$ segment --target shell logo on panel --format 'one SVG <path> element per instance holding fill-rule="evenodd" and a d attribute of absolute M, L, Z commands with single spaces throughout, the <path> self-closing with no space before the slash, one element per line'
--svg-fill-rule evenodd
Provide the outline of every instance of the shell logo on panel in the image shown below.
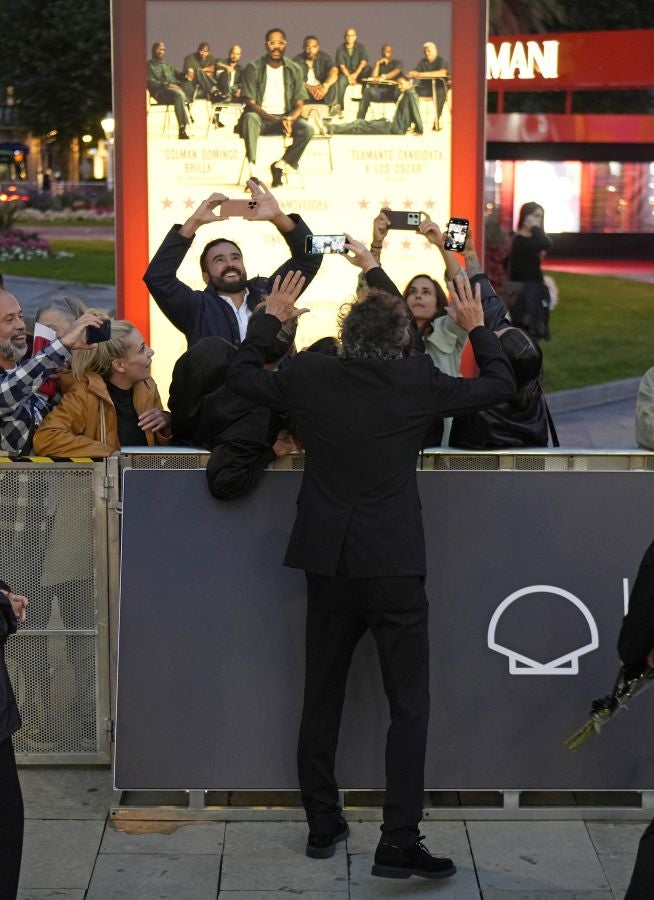
<path fill-rule="evenodd" d="M 510 675 L 578 675 L 580 657 L 598 648 L 599 642 L 597 625 L 590 611 L 578 597 L 568 591 L 552 585 L 533 585 L 516 591 L 505 598 L 496 609 L 489 623 L 487 639 L 488 648 L 508 657 Z M 555 595 L 571 603 L 586 620 L 590 641 L 580 646 L 546 662 L 540 662 L 522 653 L 517 649 L 503 646 L 496 641 L 496 631 L 501 618 L 507 609 L 523 597 L 539 593 Z"/>

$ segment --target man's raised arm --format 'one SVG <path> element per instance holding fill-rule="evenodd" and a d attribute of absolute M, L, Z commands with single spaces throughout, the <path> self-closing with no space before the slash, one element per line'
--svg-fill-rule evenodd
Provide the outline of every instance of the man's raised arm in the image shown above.
<path fill-rule="evenodd" d="M 174 225 L 168 233 L 152 259 L 144 275 L 144 280 L 153 298 L 166 317 L 183 333 L 187 334 L 193 321 L 194 290 L 178 279 L 176 273 L 191 245 L 197 230 L 205 224 L 225 220 L 222 216 L 216 215 L 215 211 L 226 198 L 224 194 L 214 193 L 205 199 L 186 221 L 181 225 Z"/>
<path fill-rule="evenodd" d="M 296 214 L 288 215 L 281 211 L 277 199 L 264 183 L 251 178 L 247 183 L 253 197 L 257 202 L 257 207 L 244 217 L 253 221 L 270 221 L 278 230 L 288 245 L 291 255 L 266 281 L 265 291 L 270 291 L 276 278 L 283 280 L 288 273 L 298 271 L 304 276 L 303 289 L 308 286 L 317 273 L 322 262 L 322 256 L 306 253 L 306 238 L 312 233 L 305 222 Z"/>

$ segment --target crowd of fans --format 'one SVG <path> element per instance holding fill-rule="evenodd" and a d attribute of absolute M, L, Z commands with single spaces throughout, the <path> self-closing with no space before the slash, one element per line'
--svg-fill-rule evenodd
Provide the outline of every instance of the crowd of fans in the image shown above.
<path fill-rule="evenodd" d="M 36 311 L 35 330 L 39 336 L 31 353 L 19 301 L 5 290 L 0 291 L 0 446 L 8 454 L 103 458 L 119 452 L 120 448 L 172 443 L 204 447 L 212 451 L 208 471 L 210 490 L 221 499 L 236 497 L 253 487 L 264 468 L 277 457 L 302 449 L 302 438 L 287 415 L 258 407 L 231 393 L 226 383 L 230 362 L 247 333 L 251 317 L 265 311 L 265 300 L 277 276 L 284 278 L 290 271 L 303 273 L 305 290 L 319 269 L 323 257 L 307 252 L 308 225 L 297 215 L 283 213 L 274 195 L 256 179 L 248 182 L 255 204 L 247 218 L 274 223 L 289 247 L 289 258 L 269 277 L 248 278 L 241 249 L 229 238 L 212 239 L 199 258 L 204 289 L 195 289 L 177 279 L 177 271 L 201 226 L 220 220 L 221 193 L 205 199 L 184 224 L 172 226 L 148 267 L 144 278 L 161 311 L 187 337 L 188 349 L 174 367 L 168 413 L 149 372 L 153 353 L 136 327 L 127 321 L 112 320 L 108 340 L 87 340 L 87 327 L 98 327 L 108 316 L 101 310 L 88 310 L 74 298 L 56 297 Z M 472 449 L 548 446 L 548 413 L 542 390 L 542 357 L 537 341 L 515 325 L 481 268 L 470 231 L 462 255 L 446 250 L 442 229 L 427 217 L 417 230 L 442 258 L 448 283 L 465 270 L 473 288 L 479 291 L 486 326 L 496 332 L 512 366 L 518 387 L 513 398 L 491 409 L 453 418 L 435 416 L 423 446 L 448 446 Z M 362 269 L 357 287 L 360 298 L 372 286 L 402 298 L 411 324 L 411 342 L 403 350 L 405 355 L 428 353 L 437 369 L 457 377 L 469 347 L 467 333 L 455 320 L 444 289 L 433 274 L 418 273 L 400 290 L 381 266 L 381 256 L 390 221 L 384 209 L 374 218 L 370 257 L 374 264 L 364 273 L 360 255 L 363 245 L 349 237 L 347 258 Z M 283 327 L 265 365 L 283 368 L 287 357 L 295 353 L 295 323 Z M 338 338 L 330 334 L 307 350 L 337 355 L 341 352 Z"/>

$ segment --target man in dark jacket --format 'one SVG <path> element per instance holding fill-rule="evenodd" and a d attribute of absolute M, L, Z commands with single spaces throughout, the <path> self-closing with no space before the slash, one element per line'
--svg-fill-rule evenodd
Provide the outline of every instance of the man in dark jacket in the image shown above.
<path fill-rule="evenodd" d="M 207 483 L 213 496 L 221 500 L 237 499 L 254 489 L 266 467 L 276 459 L 298 449 L 288 429 L 288 417 L 285 413 L 271 410 L 232 392 L 225 384 L 229 366 L 236 352 L 234 345 L 218 337 L 208 337 L 200 340 L 176 362 L 173 372 L 169 401 L 174 440 L 208 448 L 212 452 L 206 468 Z M 266 368 L 275 368 L 292 347 L 296 329 L 293 321 L 283 325 L 274 341 L 266 351 Z M 262 303 L 253 314 L 253 322 L 265 311 Z"/>
<path fill-rule="evenodd" d="M 419 833 L 424 787 L 424 762 L 429 711 L 429 657 L 424 538 L 416 478 L 416 461 L 426 432 L 435 417 L 482 408 L 507 399 L 515 390 L 512 372 L 495 335 L 484 327 L 479 292 L 473 297 L 465 274 L 455 276 L 458 294 L 451 300 L 460 325 L 468 331 L 480 368 L 479 379 L 457 379 L 442 374 L 425 354 L 407 355 L 411 338 L 408 309 L 403 298 L 373 289 L 341 319 L 341 356 L 301 353 L 276 373 L 263 370 L 266 347 L 284 322 L 300 314 L 293 304 L 301 288 L 300 272 L 277 281 L 267 301 L 267 314 L 253 324 L 246 341 L 238 350 L 228 376 L 228 387 L 253 401 L 288 411 L 301 434 L 306 457 L 296 519 L 284 563 L 306 571 L 308 599 L 304 704 L 298 750 L 299 777 L 309 828 L 307 855 L 319 859 L 333 855 L 336 843 L 348 837 L 348 826 L 341 816 L 334 764 L 348 669 L 356 644 L 369 627 L 376 642 L 392 719 L 386 745 L 386 796 L 381 840 L 376 852 L 373 874 L 385 877 L 447 877 L 456 871 L 450 859 L 433 857 L 421 843 Z M 350 240 L 345 246 L 370 283 L 378 264 L 362 244 Z"/>
<path fill-rule="evenodd" d="M 0 579 L 0 896 L 5 900 L 13 900 L 17 895 L 22 853 L 24 814 L 21 790 L 17 772 L 11 736 L 21 727 L 21 721 L 13 690 L 10 682 L 4 657 L 4 647 L 9 636 L 16 632 L 17 624 L 25 622 L 25 613 L 28 602 L 26 597 L 12 593 L 8 584 Z"/>
<path fill-rule="evenodd" d="M 167 235 L 147 268 L 144 279 L 155 301 L 164 314 L 186 337 L 189 347 L 203 337 L 215 336 L 223 338 L 237 347 L 245 335 L 250 313 L 269 291 L 276 275 L 285 275 L 288 271 L 300 270 L 309 284 L 319 269 L 323 257 L 305 253 L 306 237 L 311 233 L 300 216 L 283 214 L 273 194 L 263 185 L 249 180 L 248 185 L 258 205 L 245 218 L 273 223 L 284 238 L 292 256 L 268 278 L 258 276 L 248 280 L 240 248 L 231 240 L 220 238 L 209 241 L 199 259 L 206 288 L 202 291 L 193 289 L 179 280 L 176 273 L 191 245 L 197 230 L 204 225 L 224 220 L 215 210 L 228 198 L 216 192 L 205 200 L 183 225 L 175 225 Z"/>

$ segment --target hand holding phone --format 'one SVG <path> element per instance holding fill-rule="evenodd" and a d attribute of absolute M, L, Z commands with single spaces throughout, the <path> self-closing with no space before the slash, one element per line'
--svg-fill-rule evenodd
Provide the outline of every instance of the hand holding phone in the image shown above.
<path fill-rule="evenodd" d="M 451 217 L 447 225 L 446 234 L 444 244 L 444 249 L 457 252 L 462 252 L 464 248 L 469 227 L 469 219 Z"/>
<path fill-rule="evenodd" d="M 87 326 L 86 331 L 86 344 L 95 344 L 108 341 L 111 337 L 111 320 L 107 319 L 102 320 L 101 326 Z"/>

